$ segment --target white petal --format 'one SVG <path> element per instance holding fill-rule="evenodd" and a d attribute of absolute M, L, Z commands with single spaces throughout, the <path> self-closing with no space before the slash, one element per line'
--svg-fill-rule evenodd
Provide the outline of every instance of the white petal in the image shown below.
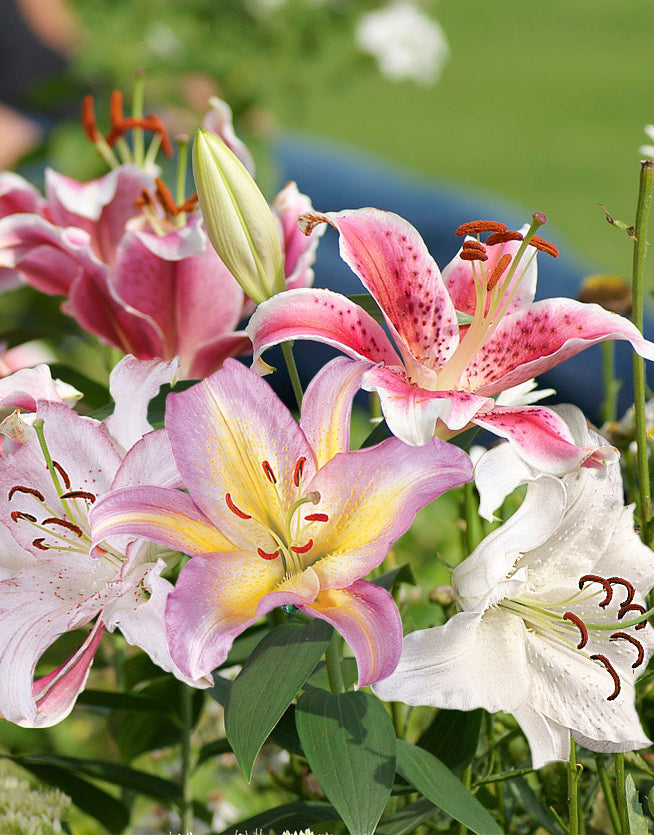
<path fill-rule="evenodd" d="M 530 745 L 533 768 L 538 769 L 552 761 L 569 760 L 570 734 L 569 729 L 535 711 L 530 706 L 525 706 L 513 711 L 513 716 L 518 722 Z"/>

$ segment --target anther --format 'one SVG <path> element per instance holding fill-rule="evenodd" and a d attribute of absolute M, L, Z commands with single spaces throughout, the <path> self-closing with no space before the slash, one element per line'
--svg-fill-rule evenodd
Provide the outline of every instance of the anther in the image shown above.
<path fill-rule="evenodd" d="M 168 216 L 173 217 L 179 214 L 179 210 L 169 189 L 161 178 L 155 178 L 156 188 L 156 195 L 162 207 Z"/>
<path fill-rule="evenodd" d="M 465 223 L 459 226 L 455 233 L 456 236 L 460 237 L 488 232 L 503 232 L 507 230 L 507 226 L 502 223 L 491 221 L 478 220 Z"/>
<path fill-rule="evenodd" d="M 28 513 L 25 513 L 21 511 L 12 511 L 10 515 L 12 521 L 17 522 L 22 519 L 32 522 L 36 522 L 36 517 Z"/>
<path fill-rule="evenodd" d="M 41 538 L 37 538 L 32 541 L 32 545 L 40 550 L 46 551 L 50 548 L 42 543 L 44 543 L 44 537 L 39 537 Z"/>
<path fill-rule="evenodd" d="M 625 587 L 627 592 L 627 596 L 621 605 L 631 604 L 635 594 L 635 589 L 633 585 L 628 581 L 623 578 L 619 577 L 609 577 L 607 581 L 613 585 L 619 584 Z"/>
<path fill-rule="evenodd" d="M 462 260 L 475 261 L 473 260 L 486 261 L 488 258 L 484 247 L 480 242 L 468 240 L 463 243 L 461 253 L 460 251 L 459 256 Z"/>
<path fill-rule="evenodd" d="M 110 98 L 110 118 L 112 129 L 120 129 L 124 120 L 123 109 L 123 95 L 121 91 L 117 89 L 112 91 Z"/>
<path fill-rule="evenodd" d="M 296 487 L 299 487 L 306 459 L 305 457 L 300 457 L 296 462 L 294 471 L 293 476 L 293 482 Z"/>
<path fill-rule="evenodd" d="M 198 195 L 195 191 L 191 196 L 186 199 L 179 207 L 179 212 L 189 212 L 194 211 L 198 204 Z"/>
<path fill-rule="evenodd" d="M 160 136 L 161 144 L 161 149 L 166 156 L 171 157 L 174 155 L 174 150 L 166 129 L 164 124 L 157 114 L 149 113 L 144 120 L 144 127 L 152 131 Z"/>
<path fill-rule="evenodd" d="M 8 496 L 8 500 L 10 501 L 15 493 L 17 492 L 29 494 L 35 496 L 39 501 L 44 502 L 45 498 L 41 492 L 34 488 L 22 486 L 23 485 L 14 485 L 10 490 Z"/>
<path fill-rule="evenodd" d="M 511 261 L 511 255 L 505 252 L 498 261 L 488 280 L 487 287 L 489 291 L 494 289 L 500 279 Z"/>
<path fill-rule="evenodd" d="M 80 538 L 83 536 L 83 532 L 81 528 L 75 524 L 65 519 L 56 517 L 50 517 L 43 520 L 42 524 L 44 525 L 48 524 L 61 526 L 74 533 Z"/>
<path fill-rule="evenodd" d="M 276 484 L 277 482 L 274 472 L 271 466 L 267 460 L 262 461 L 262 467 L 267 478 L 272 484 Z"/>
<path fill-rule="evenodd" d="M 70 479 L 68 475 L 64 469 L 57 461 L 53 460 L 52 464 L 62 479 L 64 483 L 66 490 L 70 490 L 71 484 Z"/>
<path fill-rule="evenodd" d="M 579 589 L 581 590 L 586 582 L 595 582 L 601 584 L 606 594 L 605 598 L 598 605 L 602 608 L 606 608 L 610 603 L 612 599 L 613 591 L 611 584 L 608 580 L 598 575 L 588 574 L 579 578 Z"/>
<path fill-rule="evenodd" d="M 312 539 L 309 539 L 305 545 L 301 546 L 291 546 L 290 550 L 298 554 L 304 554 L 311 550 L 314 544 Z"/>
<path fill-rule="evenodd" d="M 572 622 L 579 630 L 581 636 L 576 648 L 581 649 L 588 643 L 588 632 L 584 623 L 577 615 L 572 612 L 565 612 L 562 619 Z"/>
<path fill-rule="evenodd" d="M 508 230 L 504 232 L 495 232 L 488 236 L 485 243 L 488 246 L 494 245 L 510 241 L 523 241 L 523 236 L 520 232 L 512 230 Z"/>
<path fill-rule="evenodd" d="M 558 248 L 553 244 L 536 235 L 535 235 L 529 240 L 529 244 L 538 250 L 550 255 L 553 257 L 557 257 L 559 253 Z"/>
<path fill-rule="evenodd" d="M 614 683 L 614 690 L 612 694 L 607 697 L 608 701 L 614 700 L 619 695 L 621 688 L 620 678 L 608 659 L 604 655 L 598 654 L 590 655 L 590 659 L 600 662 L 610 674 Z"/>
<path fill-rule="evenodd" d="M 100 134 L 95 117 L 93 96 L 89 94 L 84 96 L 82 103 L 82 115 L 81 120 L 84 131 L 91 142 L 96 143 L 100 138 Z"/>
<path fill-rule="evenodd" d="M 235 505 L 231 498 L 230 493 L 227 493 L 225 499 L 227 505 L 230 510 L 237 516 L 242 519 L 248 519 L 253 518 L 241 510 Z"/>
<path fill-rule="evenodd" d="M 632 664 L 632 668 L 635 669 L 643 663 L 644 659 L 644 647 L 636 638 L 625 632 L 616 632 L 610 636 L 610 641 L 614 641 L 622 639 L 627 641 L 636 647 L 638 653 L 636 661 Z"/>
<path fill-rule="evenodd" d="M 270 560 L 274 559 L 278 557 L 280 552 L 279 549 L 272 553 L 267 552 L 260 548 L 257 548 L 257 552 L 262 559 Z"/>
<path fill-rule="evenodd" d="M 317 513 L 313 514 L 305 515 L 305 521 L 327 522 L 329 518 L 327 514 L 321 513 Z"/>
<path fill-rule="evenodd" d="M 85 491 L 81 490 L 73 490 L 62 494 L 60 498 L 63 499 L 77 499 L 77 498 L 86 500 L 93 504 L 96 500 L 96 495 L 90 492 Z"/>
<path fill-rule="evenodd" d="M 630 603 L 623 603 L 620 607 L 617 617 L 620 621 L 628 611 L 636 611 L 642 614 L 646 614 L 646 609 L 642 605 Z M 647 621 L 643 621 L 634 627 L 637 630 L 645 628 L 647 624 Z"/>

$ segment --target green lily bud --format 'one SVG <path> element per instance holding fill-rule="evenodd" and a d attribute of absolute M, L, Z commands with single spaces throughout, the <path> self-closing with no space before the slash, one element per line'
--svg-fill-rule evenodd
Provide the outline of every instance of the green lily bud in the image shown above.
<path fill-rule="evenodd" d="M 263 195 L 247 170 L 223 142 L 210 132 L 198 130 L 193 149 L 193 170 L 197 192 L 207 234 L 211 243 L 221 259 L 250 298 L 258 304 L 285 289 L 285 277 L 278 231 L 271 211 Z"/>

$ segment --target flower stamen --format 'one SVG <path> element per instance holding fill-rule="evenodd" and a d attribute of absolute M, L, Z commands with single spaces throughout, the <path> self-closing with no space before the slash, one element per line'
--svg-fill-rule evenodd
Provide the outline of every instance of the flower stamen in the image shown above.
<path fill-rule="evenodd" d="M 306 457 L 300 457 L 297 461 L 295 465 L 293 476 L 293 482 L 295 486 L 299 488 L 305 462 L 306 462 Z"/>
<path fill-rule="evenodd" d="M 559 253 L 558 248 L 553 244 L 547 241 L 538 235 L 533 235 L 528 243 L 538 250 L 550 255 L 553 257 L 557 257 Z"/>
<path fill-rule="evenodd" d="M 610 662 L 604 655 L 598 654 L 590 655 L 590 659 L 600 662 L 611 676 L 614 683 L 614 690 L 607 698 L 608 701 L 612 701 L 619 695 L 621 688 L 620 678 Z"/>
<path fill-rule="evenodd" d="M 503 223 L 492 221 L 478 220 L 461 224 L 456 230 L 455 235 L 461 237 L 468 235 L 481 234 L 487 232 L 503 232 L 507 231 L 507 226 Z"/>
<path fill-rule="evenodd" d="M 290 546 L 290 550 L 297 554 L 304 554 L 310 551 L 314 544 L 313 539 L 309 539 L 305 545 L 301 546 Z"/>
<path fill-rule="evenodd" d="M 328 515 L 323 513 L 317 513 L 313 514 L 309 514 L 303 518 L 307 521 L 327 522 L 329 519 Z"/>
<path fill-rule="evenodd" d="M 245 520 L 250 519 L 253 517 L 251 515 L 247 514 L 236 506 L 231 497 L 230 493 L 226 493 L 225 499 L 228 509 L 238 517 Z"/>
<path fill-rule="evenodd" d="M 484 245 L 477 241 L 471 240 L 466 240 L 463 244 L 459 257 L 463 260 L 474 261 L 486 261 L 488 258 Z"/>
<path fill-rule="evenodd" d="M 643 663 L 644 659 L 644 647 L 637 639 L 625 632 L 617 632 L 610 636 L 609 640 L 614 641 L 622 639 L 627 641 L 636 647 L 638 653 L 637 660 L 632 664 L 632 668 L 635 669 Z"/>
<path fill-rule="evenodd" d="M 55 525 L 59 525 L 74 533 L 80 538 L 84 535 L 82 529 L 77 525 L 65 519 L 56 517 L 50 517 L 43 520 L 41 524 L 44 525 L 48 524 Z"/>
<path fill-rule="evenodd" d="M 20 519 L 35 523 L 37 521 L 35 517 L 31 514 L 20 511 L 11 511 L 10 517 L 16 524 Z"/>
<path fill-rule="evenodd" d="M 617 577 L 609 577 L 607 581 L 613 585 L 619 584 L 624 586 L 627 591 L 627 596 L 621 605 L 631 604 L 635 594 L 635 589 L 632 583 L 628 581 L 623 578 L 615 576 Z"/>
<path fill-rule="evenodd" d="M 503 232 L 495 232 L 488 236 L 486 240 L 486 245 L 489 246 L 512 241 L 523 241 L 523 236 L 520 232 L 513 230 L 508 230 Z"/>
<path fill-rule="evenodd" d="M 598 575 L 588 574 L 579 578 L 579 589 L 582 590 L 586 582 L 595 582 L 601 584 L 606 594 L 604 600 L 600 601 L 598 605 L 602 608 L 606 608 L 611 602 L 613 594 L 613 590 L 610 581 Z"/>
<path fill-rule="evenodd" d="M 262 463 L 262 467 L 267 479 L 273 484 L 277 484 L 277 479 L 272 468 L 270 464 L 266 459 Z"/>
<path fill-rule="evenodd" d="M 267 552 L 260 548 L 257 548 L 257 552 L 262 559 L 270 560 L 274 559 L 278 557 L 280 553 L 279 549 L 271 553 Z"/>
<path fill-rule="evenodd" d="M 620 621 L 628 611 L 637 611 L 642 614 L 646 614 L 646 609 L 642 605 L 630 603 L 623 603 L 620 607 L 617 617 Z M 637 630 L 645 628 L 648 622 L 644 620 L 633 627 Z"/>
<path fill-rule="evenodd" d="M 577 615 L 569 611 L 563 614 L 563 619 L 572 622 L 579 629 L 581 637 L 579 642 L 577 645 L 577 649 L 582 649 L 588 642 L 588 631 L 586 626 L 582 620 Z"/>
<path fill-rule="evenodd" d="M 487 282 L 487 288 L 489 291 L 493 290 L 511 262 L 511 255 L 505 252 L 498 261 Z"/>
<path fill-rule="evenodd" d="M 42 493 L 35 488 L 27 487 L 20 485 L 14 485 L 10 490 L 8 495 L 8 499 L 10 502 L 13 496 L 16 492 L 24 493 L 32 495 L 37 498 L 41 502 L 45 502 L 45 499 Z"/>
<path fill-rule="evenodd" d="M 71 484 L 70 479 L 68 475 L 62 466 L 55 460 L 52 461 L 53 466 L 63 480 L 66 490 L 70 490 Z"/>
<path fill-rule="evenodd" d="M 62 494 L 60 498 L 65 499 L 71 498 L 72 499 L 78 498 L 86 500 L 93 504 L 96 500 L 96 495 L 90 492 L 81 490 L 72 490 Z"/>

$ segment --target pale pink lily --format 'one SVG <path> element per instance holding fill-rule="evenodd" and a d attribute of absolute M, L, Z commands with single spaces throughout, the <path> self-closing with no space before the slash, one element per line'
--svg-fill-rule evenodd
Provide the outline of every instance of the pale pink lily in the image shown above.
<path fill-rule="evenodd" d="M 634 706 L 636 680 L 644 671 L 654 648 L 654 629 L 643 621 L 645 596 L 654 583 L 654 563 L 650 549 L 642 543 L 633 528 L 633 508 L 624 506 L 619 464 L 607 464 L 603 480 L 586 468 L 558 479 L 550 475 L 524 473 L 529 485 L 523 504 L 511 518 L 482 541 L 471 556 L 454 569 L 452 581 L 460 611 L 443 626 L 407 634 L 395 673 L 374 687 L 379 698 L 459 710 L 483 709 L 513 713 L 529 741 L 534 768 L 569 757 L 570 737 L 591 750 L 602 752 L 627 751 L 649 745 Z M 493 461 L 498 478 L 503 479 L 501 466 L 521 466 L 508 444 L 503 444 L 504 456 Z M 572 419 L 583 436 L 578 441 L 589 447 L 601 447 L 603 439 L 583 427 L 578 414 Z"/>
<path fill-rule="evenodd" d="M 486 246 L 470 238 L 441 275 L 417 230 L 397 215 L 369 208 L 322 214 L 306 214 L 302 221 L 307 232 L 322 223 L 329 223 L 340 233 L 340 253 L 381 307 L 395 347 L 382 328 L 367 312 L 346 298 L 326 290 L 296 290 L 267 300 L 254 314 L 247 329 L 254 346 L 255 368 L 266 371 L 260 356 L 267 347 L 285 340 L 314 339 L 331 344 L 368 365 L 362 387 L 378 393 L 390 431 L 409 444 L 422 444 L 435 433 L 449 438 L 473 423 L 510 440 L 529 463 L 559 475 L 578 466 L 602 466 L 594 451 L 574 445 L 564 421 L 549 409 L 538 406 L 500 406 L 492 399 L 502 391 L 523 383 L 591 345 L 609 339 L 627 339 L 641 355 L 654 360 L 654 344 L 645 340 L 631 322 L 596 305 L 559 298 L 533 302 L 536 280 L 536 250 L 521 233 L 507 232 L 500 224 L 490 224 L 496 231 Z M 535 238 L 531 242 L 548 249 L 547 243 Z"/>
<path fill-rule="evenodd" d="M 91 513 L 94 541 L 101 542 L 119 535 L 143 536 L 191 555 L 166 606 L 169 653 L 186 676 L 201 677 L 223 663 L 235 637 L 256 620 L 277 606 L 294 605 L 307 615 L 327 621 L 343 634 L 357 658 L 361 686 L 387 675 L 396 665 L 401 642 L 401 619 L 391 596 L 383 589 L 362 578 L 382 562 L 393 542 L 410 526 L 417 511 L 446 490 L 470 479 L 471 461 L 462 451 L 435 438 L 419 449 L 392 438 L 373 448 L 349 452 L 349 427 L 352 399 L 360 384 L 361 365 L 342 358 L 331 362 L 316 376 L 306 392 L 299 426 L 265 381 L 240 364 L 228 360 L 223 369 L 184 393 L 169 396 L 165 425 L 177 466 L 189 493 L 157 487 L 129 488 L 113 492 L 99 501 Z"/>
<path fill-rule="evenodd" d="M 165 565 L 150 542 L 125 540 L 92 556 L 88 513 L 97 497 L 109 491 L 121 468 L 120 484 L 139 484 L 155 475 L 159 484 L 180 484 L 164 431 L 152 432 L 146 418 L 148 402 L 163 382 L 171 382 L 177 370 L 177 363 L 140 362 L 129 356 L 113 370 L 110 384 L 117 410 L 104 424 L 78 415 L 63 403 L 43 401 L 35 394 L 35 416 L 42 422 L 12 454 L 0 457 L 0 679 L 0 715 L 23 726 L 49 726 L 69 714 L 85 682 L 103 632 L 118 627 L 128 642 L 143 648 L 158 665 L 197 687 L 209 683 L 186 678 L 173 663 L 167 650 L 163 620 L 165 604 L 172 586 L 160 576 Z M 35 668 L 41 655 L 61 634 L 92 624 L 76 652 L 56 670 L 34 681 Z M 120 467 L 126 450 L 131 450 L 129 467 Z"/>

